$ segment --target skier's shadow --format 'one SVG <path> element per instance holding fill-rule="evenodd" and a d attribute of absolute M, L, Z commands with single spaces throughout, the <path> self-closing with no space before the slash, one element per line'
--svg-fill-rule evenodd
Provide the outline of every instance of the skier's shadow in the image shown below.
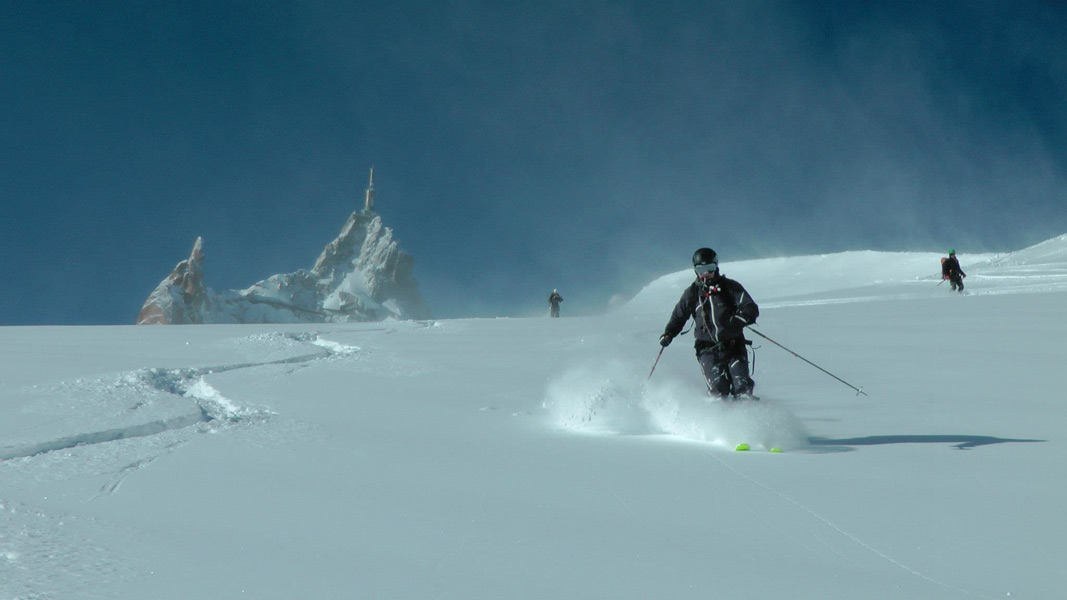
<path fill-rule="evenodd" d="M 828 452 L 833 448 L 837 451 L 846 451 L 853 450 L 852 446 L 866 446 L 892 444 L 952 444 L 955 449 L 966 450 L 981 446 L 1005 443 L 1043 443 L 1048 440 L 1001 438 L 991 436 L 971 435 L 882 435 L 850 438 L 834 439 L 819 437 L 809 437 L 808 442 L 813 447 L 825 447 Z"/>

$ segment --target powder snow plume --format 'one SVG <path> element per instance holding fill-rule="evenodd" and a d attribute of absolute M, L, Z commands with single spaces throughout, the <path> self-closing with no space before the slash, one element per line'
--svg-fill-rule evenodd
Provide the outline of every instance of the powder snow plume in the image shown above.
<path fill-rule="evenodd" d="M 614 361 L 600 367 L 584 366 L 570 369 L 549 382 L 543 404 L 557 427 L 576 432 L 639 435 L 665 434 L 731 448 L 743 442 L 756 447 L 796 449 L 806 446 L 808 435 L 800 421 L 787 409 L 770 399 L 758 401 L 725 402 L 713 399 L 695 382 L 683 382 L 667 379 L 649 382 L 640 368 Z"/>

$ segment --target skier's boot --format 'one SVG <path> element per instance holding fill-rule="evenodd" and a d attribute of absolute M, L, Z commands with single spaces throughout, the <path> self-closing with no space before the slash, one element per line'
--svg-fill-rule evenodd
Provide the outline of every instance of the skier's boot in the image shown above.
<path fill-rule="evenodd" d="M 761 399 L 753 394 L 755 382 L 751 378 L 747 378 L 747 380 L 742 382 L 738 385 L 736 385 L 732 397 L 733 400 L 748 400 L 757 401 Z"/>

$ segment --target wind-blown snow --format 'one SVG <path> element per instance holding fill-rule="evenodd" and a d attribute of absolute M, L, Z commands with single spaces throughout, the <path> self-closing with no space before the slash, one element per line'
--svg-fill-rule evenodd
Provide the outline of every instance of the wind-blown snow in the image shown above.
<path fill-rule="evenodd" d="M 603 317 L 255 326 L 0 328 L 0 598 L 662 598 L 919 599 L 1060 597 L 1067 570 L 1061 561 L 1067 486 L 1060 474 L 1067 416 L 1063 409 L 1067 284 L 1067 235 L 1016 253 L 961 257 L 969 293 L 956 295 L 939 284 L 939 254 L 862 252 L 723 263 L 723 271 L 742 282 L 761 305 L 760 332 L 870 394 L 864 397 L 770 342 L 755 336 L 758 403 L 729 405 L 707 399 L 689 337 L 667 347 L 650 378 L 662 327 L 691 274 L 683 270 L 651 282 L 632 302 Z M 742 441 L 753 451 L 732 451 Z"/>

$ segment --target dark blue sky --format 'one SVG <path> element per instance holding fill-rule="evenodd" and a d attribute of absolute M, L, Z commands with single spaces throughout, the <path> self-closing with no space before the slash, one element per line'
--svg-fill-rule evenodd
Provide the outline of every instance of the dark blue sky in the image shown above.
<path fill-rule="evenodd" d="M 552 287 L 563 292 L 565 315 L 602 311 L 611 295 L 631 293 L 656 276 L 686 267 L 694 247 L 713 246 L 725 260 L 860 249 L 1010 251 L 1067 232 L 1067 12 L 1063 2 L 759 2 L 390 2 L 28 2 L 0 0 L 0 282 L 0 324 L 131 324 L 148 294 L 203 235 L 207 284 L 217 289 L 243 288 L 272 274 L 309 267 L 361 201 L 369 167 L 375 166 L 378 210 L 415 262 L 421 290 L 437 317 L 519 315 L 544 311 Z"/>

